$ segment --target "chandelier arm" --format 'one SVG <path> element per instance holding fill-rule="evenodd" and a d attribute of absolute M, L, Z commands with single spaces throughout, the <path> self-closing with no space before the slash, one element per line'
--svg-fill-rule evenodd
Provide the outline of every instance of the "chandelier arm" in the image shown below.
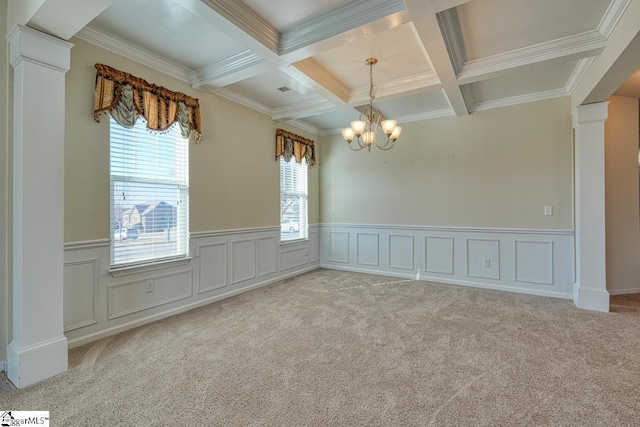
<path fill-rule="evenodd" d="M 385 151 L 390 149 L 394 147 L 395 143 L 395 141 L 390 139 L 391 138 L 387 138 L 387 142 L 383 145 L 379 145 L 376 141 L 376 144 L 375 145 L 380 149 Z M 391 144 L 391 145 L 388 144 L 392 143 Z"/>
<path fill-rule="evenodd" d="M 350 143 L 348 143 L 349 148 L 353 151 L 359 151 L 363 149 L 365 147 L 363 146 L 358 143 L 359 148 L 353 148 L 352 144 Z"/>

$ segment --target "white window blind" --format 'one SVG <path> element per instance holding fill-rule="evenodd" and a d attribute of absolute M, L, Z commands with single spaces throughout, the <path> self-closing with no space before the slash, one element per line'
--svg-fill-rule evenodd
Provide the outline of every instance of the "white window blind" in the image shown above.
<path fill-rule="evenodd" d="M 140 118 L 132 129 L 126 129 L 110 118 L 110 128 L 111 240 L 111 265 L 121 267 L 172 258 L 187 256 L 189 235 L 188 210 L 189 167 L 188 162 L 188 140 L 182 138 L 178 126 L 173 126 L 165 133 L 150 132 L 146 128 L 146 123 Z"/>
<path fill-rule="evenodd" d="M 287 163 L 281 156 L 280 160 L 280 207 L 281 229 L 281 241 L 304 239 L 308 238 L 308 168 L 305 158 L 300 164 L 293 159 Z"/>

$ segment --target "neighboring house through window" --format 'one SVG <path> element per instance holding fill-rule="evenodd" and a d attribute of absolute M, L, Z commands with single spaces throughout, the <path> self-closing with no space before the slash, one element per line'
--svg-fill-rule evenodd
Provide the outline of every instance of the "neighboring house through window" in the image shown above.
<path fill-rule="evenodd" d="M 189 235 L 188 216 L 189 169 L 188 164 L 188 140 L 181 137 L 179 126 L 175 125 L 166 132 L 161 133 L 148 131 L 144 120 L 140 117 L 132 129 L 124 128 L 110 117 L 110 152 L 111 214 L 111 265 L 117 267 L 187 256 Z"/>
<path fill-rule="evenodd" d="M 281 241 L 286 241 L 304 239 L 308 237 L 308 168 L 305 158 L 301 163 L 297 163 L 293 157 L 288 163 L 280 156 L 280 211 L 281 233 Z"/>

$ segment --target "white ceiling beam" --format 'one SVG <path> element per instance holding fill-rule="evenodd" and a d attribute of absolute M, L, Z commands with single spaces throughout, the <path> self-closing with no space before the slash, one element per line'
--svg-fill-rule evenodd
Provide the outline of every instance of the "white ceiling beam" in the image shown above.
<path fill-rule="evenodd" d="M 344 106 L 348 104 L 350 100 L 351 94 L 350 88 L 313 58 L 309 58 L 297 62 L 288 67 L 282 67 L 283 71 L 303 84 L 318 93 L 337 106 Z"/>
<path fill-rule="evenodd" d="M 439 25 L 437 15 L 437 10 L 434 6 L 433 0 L 405 0 L 405 4 L 412 19 L 418 35 L 428 55 L 434 70 L 441 82 L 444 93 L 451 107 L 457 116 L 465 116 L 469 114 L 468 108 L 462 92 L 457 82 L 456 72 L 450 58 L 446 42 Z"/>
<path fill-rule="evenodd" d="M 273 27 L 260 16 L 241 2 L 236 0 L 174 0 L 193 13 L 203 18 L 209 24 L 244 46 L 267 61 L 278 59 L 278 50 L 279 34 Z"/>
<path fill-rule="evenodd" d="M 248 50 L 245 50 L 208 66 L 199 69 L 192 72 L 190 76 L 191 83 L 194 88 L 210 90 L 232 84 L 245 79 L 250 78 L 265 72 L 273 68 L 273 63 L 265 61 L 258 55 Z"/>
<path fill-rule="evenodd" d="M 434 0 L 432 1 L 434 12 L 441 12 L 446 10 L 455 8 L 471 1 L 472 0 Z"/>
<path fill-rule="evenodd" d="M 280 34 L 279 52 L 284 55 L 346 32 L 405 10 L 405 6 L 403 0 L 356 0 L 320 16 L 304 22 Z"/>
<path fill-rule="evenodd" d="M 560 59 L 566 61 L 585 58 L 600 55 L 609 42 L 599 31 L 594 30 L 526 47 L 519 49 L 469 61 L 465 63 L 458 77 L 459 84 L 466 84 L 498 76 L 511 69 L 541 62 Z"/>
<path fill-rule="evenodd" d="M 16 24 L 27 25 L 64 40 L 68 40 L 112 4 L 115 0 L 33 0 L 29 1 L 21 0 L 9 0 L 7 21 L 10 26 Z"/>

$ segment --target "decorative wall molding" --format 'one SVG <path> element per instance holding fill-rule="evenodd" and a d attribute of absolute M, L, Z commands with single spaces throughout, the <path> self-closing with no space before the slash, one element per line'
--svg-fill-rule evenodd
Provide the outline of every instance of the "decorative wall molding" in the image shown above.
<path fill-rule="evenodd" d="M 64 281 L 65 285 L 64 300 L 64 333 L 91 325 L 98 323 L 99 289 L 99 282 L 98 278 L 99 266 L 99 262 L 98 258 L 92 258 L 90 259 L 73 261 L 64 263 Z M 89 272 L 79 270 L 85 270 L 88 266 Z M 84 299 L 79 299 L 76 297 L 84 297 Z M 92 249 L 96 246 L 88 246 Z M 73 250 L 77 250 L 76 246 Z"/>
<path fill-rule="evenodd" d="M 125 276 L 115 277 L 109 274 L 109 239 L 81 242 L 72 242 L 65 244 L 65 264 L 64 291 L 66 297 L 73 296 L 73 305 L 65 304 L 65 316 L 75 320 L 67 324 L 65 332 L 72 347 L 225 298 L 308 271 L 319 268 L 319 258 L 320 226 L 312 223 L 309 227 L 309 239 L 287 244 L 280 244 L 280 226 L 274 226 L 200 232 L 190 233 L 190 253 L 193 257 L 188 264 L 171 266 L 167 268 L 152 268 Z M 91 315 L 95 321 L 82 323 Z M 85 286 L 92 281 L 94 286 Z"/>
<path fill-rule="evenodd" d="M 124 283 L 107 285 L 107 303 L 108 321 L 121 317 L 144 311 L 149 309 L 185 299 L 193 296 L 193 289 L 192 270 L 185 270 L 154 277 L 151 279 L 133 281 Z M 166 280 L 180 277 L 188 279 L 182 283 L 179 279 L 172 280 Z M 151 286 L 151 291 L 147 290 L 147 286 Z"/>
<path fill-rule="evenodd" d="M 96 30 L 89 27 L 85 27 L 76 34 L 75 37 L 101 48 L 155 69 L 180 80 L 184 82 L 191 83 L 191 76 L 192 70 L 183 67 L 164 58 L 152 54 L 147 51 L 119 41 Z"/>
<path fill-rule="evenodd" d="M 320 228 L 320 263 L 322 267 L 343 270 L 438 282 L 570 299 L 573 291 L 573 230 L 506 229 L 488 228 L 418 226 L 352 224 L 322 224 Z M 364 242 L 369 236 L 379 236 L 380 245 L 374 245 L 374 239 Z M 375 264 L 376 255 L 380 262 Z M 371 254 L 373 247 L 377 254 Z"/>
<path fill-rule="evenodd" d="M 553 241 L 548 241 L 514 240 L 514 247 L 513 251 L 514 257 L 513 263 L 514 267 L 514 281 L 519 282 L 536 283 L 546 285 L 553 285 Z M 533 266 L 537 268 L 530 268 Z"/>
<path fill-rule="evenodd" d="M 298 119 L 325 112 L 335 108 L 335 105 L 324 99 L 320 98 L 289 106 L 280 107 L 272 109 L 272 120 L 285 120 Z"/>
<path fill-rule="evenodd" d="M 219 88 L 212 91 L 214 93 L 222 97 L 249 108 L 259 112 L 263 114 L 271 116 L 272 112 L 271 108 L 264 105 L 225 88 Z"/>
<path fill-rule="evenodd" d="M 574 232 L 572 229 L 538 229 L 516 228 L 469 227 L 443 226 L 407 225 L 383 224 L 365 224 L 343 223 L 322 223 L 319 225 L 321 229 L 342 229 L 346 228 L 361 229 L 390 230 L 428 231 L 458 232 L 475 233 L 496 233 L 519 234 L 556 235 L 568 235 L 572 236 Z"/>

